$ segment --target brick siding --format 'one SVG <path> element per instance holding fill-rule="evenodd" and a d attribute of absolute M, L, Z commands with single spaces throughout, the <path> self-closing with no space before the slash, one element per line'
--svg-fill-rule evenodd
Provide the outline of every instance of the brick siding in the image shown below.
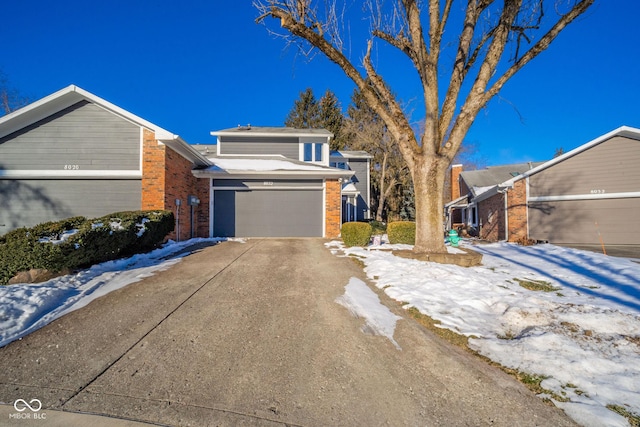
<path fill-rule="evenodd" d="M 326 196 L 325 215 L 326 219 L 325 228 L 325 238 L 336 238 L 340 236 L 341 214 L 341 183 L 337 180 L 325 180 L 326 188 Z"/>
<path fill-rule="evenodd" d="M 194 237 L 209 237 L 209 179 L 196 179 L 191 172 L 194 164 L 155 139 L 154 133 L 145 129 L 143 135 L 143 166 L 142 189 L 142 209 L 164 209 L 173 211 L 179 226 L 180 232 L 177 236 L 177 229 L 168 236 L 171 239 L 185 240 L 192 237 L 191 228 L 191 208 L 188 204 L 188 195 L 194 195 L 200 199 L 200 204 L 193 206 Z M 181 199 L 181 205 L 176 207 L 176 199 Z"/>
<path fill-rule="evenodd" d="M 508 237 L 508 241 L 512 242 L 528 238 L 527 213 L 526 179 L 521 179 L 515 183 L 513 188 L 509 190 L 507 194 L 508 198 L 507 202 L 508 216 L 508 224 L 509 230 Z"/>
<path fill-rule="evenodd" d="M 478 220 L 480 224 L 479 237 L 491 241 L 505 240 L 504 196 L 504 195 L 499 193 L 483 201 L 478 204 Z"/>

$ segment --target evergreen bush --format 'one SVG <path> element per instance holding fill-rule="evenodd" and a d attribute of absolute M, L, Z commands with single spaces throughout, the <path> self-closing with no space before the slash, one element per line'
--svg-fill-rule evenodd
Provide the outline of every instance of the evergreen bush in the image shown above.
<path fill-rule="evenodd" d="M 174 228 L 174 217 L 171 211 L 131 211 L 120 212 L 89 220 L 83 217 L 75 217 L 56 222 L 43 223 L 30 228 L 21 228 L 10 232 L 0 237 L 0 285 L 5 285 L 17 272 L 35 269 L 43 269 L 55 272 L 87 267 L 94 264 L 151 250 L 158 246 Z M 75 229 L 75 233 L 61 242 L 52 243 L 51 240 L 60 240 L 64 233 Z"/>
<path fill-rule="evenodd" d="M 370 224 L 361 222 L 347 222 L 342 225 L 341 234 L 344 243 L 347 247 L 358 246 L 366 246 L 369 244 L 372 234 L 372 228 Z"/>
<path fill-rule="evenodd" d="M 392 222 L 387 225 L 387 233 L 390 244 L 406 244 L 415 245 L 415 234 L 416 226 L 415 222 L 405 221 L 395 221 L 397 222 Z"/>

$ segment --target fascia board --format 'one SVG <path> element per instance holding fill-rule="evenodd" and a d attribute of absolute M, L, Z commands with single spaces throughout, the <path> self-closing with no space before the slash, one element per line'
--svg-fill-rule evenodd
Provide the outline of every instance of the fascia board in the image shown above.
<path fill-rule="evenodd" d="M 333 134 L 329 132 L 325 133 L 314 133 L 301 131 L 299 132 L 275 132 L 255 131 L 211 131 L 210 135 L 218 137 L 233 136 L 242 136 L 265 137 L 317 137 L 315 138 L 321 137 L 329 139 L 329 138 L 333 137 Z"/>
<path fill-rule="evenodd" d="M 113 104 L 85 90 L 74 85 L 70 85 L 62 89 L 1 118 L 0 119 L 0 137 L 3 137 L 48 117 L 83 100 L 86 100 L 95 104 L 106 110 L 118 115 L 135 124 L 149 129 L 155 132 L 157 139 L 169 139 L 173 134 L 160 127 Z"/>
<path fill-rule="evenodd" d="M 211 161 L 196 150 L 178 136 L 173 134 L 161 134 L 159 138 L 156 133 L 156 139 L 160 142 L 166 145 L 183 157 L 198 166 L 212 166 Z"/>
<path fill-rule="evenodd" d="M 203 169 L 197 169 L 192 171 L 193 175 L 199 178 L 228 179 L 240 179 L 244 178 L 251 179 L 281 179 L 290 178 L 294 179 L 327 178 L 349 178 L 354 175 L 354 171 L 302 171 L 290 170 L 268 171 L 235 171 L 231 172 L 222 170 L 218 171 L 214 171 Z"/>

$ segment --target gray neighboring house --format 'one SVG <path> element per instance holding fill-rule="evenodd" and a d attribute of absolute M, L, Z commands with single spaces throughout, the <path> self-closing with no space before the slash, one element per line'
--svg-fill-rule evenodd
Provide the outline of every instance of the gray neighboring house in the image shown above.
<path fill-rule="evenodd" d="M 208 158 L 214 166 L 194 171 L 195 177 L 211 179 L 210 216 L 213 235 L 223 237 L 339 237 L 342 220 L 341 209 L 342 185 L 353 176 L 354 172 L 329 166 L 329 140 L 334 135 L 323 129 L 299 129 L 284 127 L 252 127 L 251 125 L 211 132 L 217 139 L 217 143 L 209 145 L 193 145 L 195 149 Z"/>
<path fill-rule="evenodd" d="M 194 236 L 208 237 L 208 211 L 196 206 L 192 210 L 193 221 L 189 221 L 187 204 L 181 207 L 173 204 L 178 199 L 186 201 L 190 194 L 206 201 L 209 193 L 201 194 L 200 186 L 207 190 L 207 182 L 199 183 L 191 173 L 191 169 L 210 165 L 208 161 L 178 136 L 74 85 L 71 85 L 0 118 L 0 235 L 17 228 L 75 216 L 97 217 L 118 211 L 145 209 L 169 209 L 181 218 L 176 231 L 182 239 Z"/>
<path fill-rule="evenodd" d="M 622 126 L 558 157 L 523 171 L 515 170 L 514 175 L 493 185 L 481 186 L 465 194 L 463 186 L 458 187 L 461 191 L 447 206 L 451 224 L 456 224 L 455 210 L 467 209 L 468 215 L 477 215 L 466 223 L 477 224 L 480 237 L 490 240 L 522 241 L 528 239 L 566 245 L 590 245 L 599 247 L 627 245 L 640 246 L 640 222 L 636 218 L 640 212 L 640 129 Z M 461 173 L 457 178 L 455 166 L 452 170 L 452 183 L 466 181 Z"/>
<path fill-rule="evenodd" d="M 346 222 L 367 220 L 371 218 L 370 205 L 370 163 L 373 156 L 364 151 L 349 151 L 342 150 L 338 151 L 332 151 L 330 155 L 330 166 L 342 169 L 355 171 L 350 180 L 343 182 L 342 191 L 342 221 Z"/>

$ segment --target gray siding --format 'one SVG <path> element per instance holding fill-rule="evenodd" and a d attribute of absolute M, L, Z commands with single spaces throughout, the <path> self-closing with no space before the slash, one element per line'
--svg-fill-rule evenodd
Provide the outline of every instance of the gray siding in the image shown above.
<path fill-rule="evenodd" d="M 313 187 L 322 188 L 322 180 L 276 180 L 254 179 L 238 180 L 216 179 L 212 181 L 214 187 L 243 187 L 249 189 L 261 189 L 268 190 L 275 187 Z"/>
<path fill-rule="evenodd" d="M 598 193 L 636 192 L 640 190 L 640 141 L 619 136 L 604 142 L 534 175 L 529 178 L 529 197 L 587 194 Z"/>
<path fill-rule="evenodd" d="M 246 190 L 216 190 L 214 194 L 214 226 L 213 235 L 219 237 L 323 237 L 323 190 Z"/>
<path fill-rule="evenodd" d="M 369 166 L 366 159 L 349 159 L 348 162 L 350 169 L 356 173 L 352 179 L 355 183 L 356 189 L 361 193 L 357 200 L 356 213 L 357 217 L 356 220 L 362 220 L 366 219 L 366 214 L 369 207 L 367 201 L 369 198 L 369 188 L 367 180 L 367 175 L 369 171 Z"/>
<path fill-rule="evenodd" d="M 299 153 L 299 140 L 295 137 L 257 137 L 253 138 L 245 137 L 223 137 L 220 142 L 220 154 L 225 155 L 237 154 L 242 155 L 282 155 L 287 158 L 298 160 L 300 156 Z"/>
<path fill-rule="evenodd" d="M 79 170 L 140 170 L 140 127 L 93 104 L 86 102 L 81 102 L 12 134 L 0 139 L 0 169 L 11 170 L 64 170 L 66 165 L 76 165 Z"/>
<path fill-rule="evenodd" d="M 0 212 L 0 235 L 19 227 L 35 225 L 39 223 L 67 218 L 73 216 L 97 217 L 113 212 L 127 210 L 139 210 L 141 206 L 141 180 L 73 180 L 0 180 L 0 198 L 2 205 Z"/>

